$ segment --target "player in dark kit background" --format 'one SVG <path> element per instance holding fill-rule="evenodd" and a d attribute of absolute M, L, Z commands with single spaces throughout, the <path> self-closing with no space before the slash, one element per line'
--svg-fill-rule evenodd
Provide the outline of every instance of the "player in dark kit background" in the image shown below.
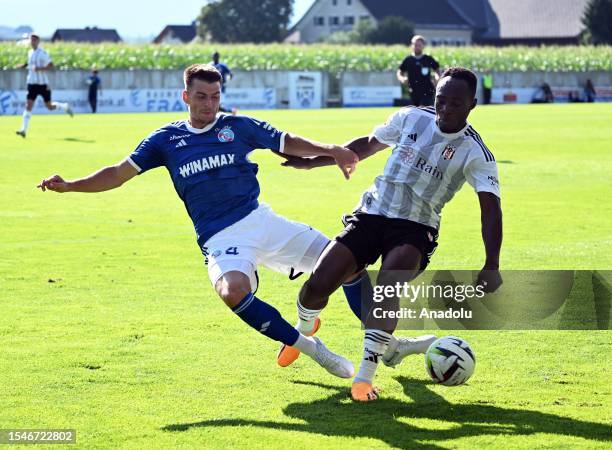
<path fill-rule="evenodd" d="M 91 75 L 87 78 L 88 90 L 88 100 L 93 113 L 96 113 L 97 109 L 97 104 L 98 92 L 101 91 L 101 80 L 98 74 L 98 70 L 92 69 Z"/>
<path fill-rule="evenodd" d="M 411 41 L 412 55 L 407 56 L 401 64 L 397 72 L 397 77 L 401 84 L 409 86 L 412 104 L 415 106 L 431 106 L 434 102 L 435 85 L 432 81 L 432 76 L 437 84 L 439 77 L 439 63 L 432 57 L 423 53 L 426 42 L 423 36 L 415 35 Z"/>
<path fill-rule="evenodd" d="M 220 52 L 214 52 L 212 56 L 213 59 L 211 63 L 219 72 L 221 75 L 221 95 L 220 112 L 231 112 L 235 115 L 237 112 L 237 108 L 232 108 L 226 107 L 225 102 L 225 98 L 226 86 L 227 82 L 233 78 L 233 74 L 230 68 L 225 64 L 220 61 Z"/>

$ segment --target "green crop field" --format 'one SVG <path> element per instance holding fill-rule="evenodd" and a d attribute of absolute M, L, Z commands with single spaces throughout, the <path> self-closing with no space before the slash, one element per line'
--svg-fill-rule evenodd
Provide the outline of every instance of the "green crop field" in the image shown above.
<path fill-rule="evenodd" d="M 27 140 L 14 135 L 21 117 L 0 117 L 0 406 L 0 428 L 76 428 L 79 448 L 403 448 L 611 448 L 612 408 L 610 373 L 612 345 L 611 331 L 459 331 L 477 353 L 476 372 L 467 385 L 451 389 L 429 383 L 421 356 L 408 358 L 397 369 L 379 368 L 377 383 L 383 390 L 381 401 L 355 404 L 349 398 L 350 381 L 333 378 L 306 357 L 285 370 L 276 366 L 276 345 L 238 320 L 212 292 L 189 218 L 162 168 L 136 178 L 119 189 L 102 194 L 42 193 L 34 187 L 43 178 L 56 172 L 68 178 L 82 176 L 125 157 L 151 130 L 181 115 L 159 114 L 87 115 L 33 116 Z M 501 263 L 503 269 L 612 269 L 612 158 L 612 104 L 493 106 L 476 108 L 470 120 L 499 161 L 505 231 Z M 340 214 L 350 211 L 385 163 L 385 151 L 361 163 L 353 179 L 346 182 L 334 167 L 305 171 L 284 168 L 277 157 L 261 149 L 253 157 L 260 164 L 261 198 L 279 213 L 333 235 L 341 229 Z M 477 198 L 467 184 L 444 211 L 439 247 L 430 268 L 479 269 L 484 258 Z M 341 142 L 369 131 L 388 116 L 392 109 L 330 109 L 318 111 L 258 111 L 251 114 L 286 130 L 323 141 Z M 323 314 L 320 338 L 358 365 L 362 350 L 362 332 L 341 294 L 335 293 Z M 293 282 L 264 268 L 258 296 L 276 305 L 285 317 L 295 321 L 295 299 L 303 278 Z"/>
<path fill-rule="evenodd" d="M 170 45 L 145 44 L 141 45 L 116 44 L 44 43 L 44 48 L 51 53 L 55 65 L 59 70 L 74 69 L 88 70 L 93 66 L 103 69 L 182 69 L 190 64 L 210 61 L 213 51 L 220 51 L 224 60 L 233 70 L 316 70 L 337 73 L 344 71 L 394 71 L 409 50 L 407 46 L 341 45 L 294 45 L 270 44 L 264 45 L 242 44 Z M 442 67 L 461 66 L 475 70 L 564 72 L 569 71 L 587 72 L 612 70 L 612 45 L 597 46 L 497 47 L 478 46 L 456 47 L 431 47 L 430 52 L 440 63 Z M 25 62 L 28 48 L 12 43 L 0 43 L 0 70 L 10 69 Z"/>

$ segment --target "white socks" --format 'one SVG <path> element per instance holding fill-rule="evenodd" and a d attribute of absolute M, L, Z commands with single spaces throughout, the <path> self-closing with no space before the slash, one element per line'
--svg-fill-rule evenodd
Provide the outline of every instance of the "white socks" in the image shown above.
<path fill-rule="evenodd" d="M 299 350 L 303 353 L 307 355 L 312 357 L 316 352 L 316 342 L 314 338 L 306 336 L 300 333 L 298 339 L 293 346 L 295 348 Z"/>
<path fill-rule="evenodd" d="M 28 128 L 30 119 L 32 115 L 32 112 L 27 110 L 24 110 L 23 115 L 23 120 L 22 127 L 21 131 L 26 132 Z"/>
<path fill-rule="evenodd" d="M 390 342 L 392 335 L 380 330 L 369 329 L 365 331 L 364 346 L 364 354 L 358 374 L 355 378 L 355 382 L 366 382 L 371 384 L 374 378 L 378 364 L 382 357 L 386 352 Z"/>
<path fill-rule="evenodd" d="M 68 103 L 54 102 L 52 102 L 52 105 L 59 109 L 60 109 L 65 112 L 68 110 Z"/>
<path fill-rule="evenodd" d="M 299 332 L 303 334 L 307 334 L 311 333 L 315 325 L 315 319 L 320 315 L 321 310 L 314 310 L 308 309 L 304 307 L 300 304 L 298 299 L 297 303 L 298 319 L 298 323 L 296 328 Z"/>

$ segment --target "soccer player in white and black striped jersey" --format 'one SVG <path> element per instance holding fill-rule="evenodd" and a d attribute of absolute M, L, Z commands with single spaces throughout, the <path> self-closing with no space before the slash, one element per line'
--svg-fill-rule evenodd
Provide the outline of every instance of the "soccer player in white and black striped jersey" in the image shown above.
<path fill-rule="evenodd" d="M 476 76 L 467 68 L 450 68 L 443 73 L 436 88 L 435 107 L 404 108 L 391 115 L 385 124 L 375 128 L 371 135 L 358 138 L 345 145 L 363 159 L 389 147 L 393 148 L 382 174 L 375 179 L 373 186 L 364 193 L 354 213 L 346 221 L 346 227 L 321 256 L 313 273 L 302 289 L 298 302 L 299 330 L 304 333 L 319 326 L 318 314 L 326 306 L 330 294 L 342 285 L 352 310 L 363 321 L 368 311 L 361 312 L 361 284 L 369 281 L 365 272 L 355 281 L 343 285 L 344 281 L 383 257 L 378 284 L 394 284 L 398 280 L 381 278 L 402 273 L 402 282 L 414 279 L 427 265 L 436 247 L 442 208 L 467 181 L 476 191 L 480 202 L 482 229 L 486 259 L 477 281 L 487 293 L 495 291 L 503 282 L 499 273 L 499 257 L 502 239 L 502 217 L 497 167 L 495 159 L 478 134 L 467 122 L 468 115 L 476 105 Z M 358 401 L 376 400 L 378 392 L 372 384 L 379 360 L 393 367 L 409 354 L 423 353 L 434 336 L 425 336 L 419 341 L 393 338 L 396 323 L 390 322 L 379 328 L 365 330 L 364 353 L 360 369 L 353 383 L 352 398 Z M 283 165 L 299 168 L 308 168 L 331 164 L 331 160 L 316 158 L 312 160 L 290 159 Z"/>
<path fill-rule="evenodd" d="M 17 67 L 19 68 L 28 68 L 27 83 L 27 92 L 26 107 L 23 113 L 23 121 L 21 129 L 15 132 L 25 139 L 31 117 L 35 100 L 39 95 L 42 96 L 46 107 L 50 110 L 60 109 L 73 117 L 72 109 L 68 103 L 54 102 L 51 101 L 51 92 L 47 72 L 54 69 L 52 61 L 49 55 L 40 45 L 40 36 L 33 32 L 30 36 L 31 49 L 28 53 L 28 62 Z"/>

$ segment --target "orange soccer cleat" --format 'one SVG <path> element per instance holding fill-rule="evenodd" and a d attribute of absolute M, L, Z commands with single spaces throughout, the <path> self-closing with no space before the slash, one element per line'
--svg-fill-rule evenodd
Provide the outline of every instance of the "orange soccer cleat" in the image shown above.
<path fill-rule="evenodd" d="M 292 364 L 296 360 L 297 360 L 300 354 L 300 350 L 290 346 L 283 344 L 280 349 L 277 356 L 277 361 L 278 365 L 282 367 L 286 367 Z M 312 336 L 319 330 L 321 323 L 320 317 L 315 319 L 315 324 L 313 330 L 309 333 L 305 336 Z"/>

